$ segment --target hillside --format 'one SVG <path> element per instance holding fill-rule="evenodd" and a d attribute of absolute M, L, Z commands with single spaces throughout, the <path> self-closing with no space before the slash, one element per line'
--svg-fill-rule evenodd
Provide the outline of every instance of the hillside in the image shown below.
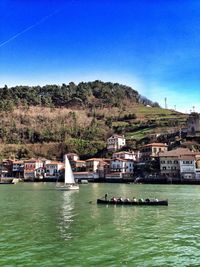
<path fill-rule="evenodd" d="M 154 135 L 159 133 L 164 134 L 174 132 L 184 126 L 187 116 L 177 112 L 160 108 L 158 104 L 140 96 L 138 92 L 129 87 L 122 85 L 97 81 L 93 82 L 76 84 L 72 83 L 68 85 L 63 84 L 62 86 L 52 85 L 32 87 L 24 86 L 20 86 L 9 88 L 6 86 L 0 90 L 0 111 L 1 115 L 0 136 L 1 147 L 0 152 L 1 157 L 14 156 L 18 158 L 36 156 L 52 158 L 59 158 L 67 151 L 77 152 L 83 157 L 95 156 L 105 152 L 106 140 L 113 133 L 125 134 L 130 148 L 134 148 L 140 145 L 141 142 L 145 142 L 145 138 L 153 138 Z"/>

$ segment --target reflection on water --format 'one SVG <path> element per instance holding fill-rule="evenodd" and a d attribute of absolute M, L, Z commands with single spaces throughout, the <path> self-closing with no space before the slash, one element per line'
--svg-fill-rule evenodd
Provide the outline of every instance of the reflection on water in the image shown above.
<path fill-rule="evenodd" d="M 60 216 L 58 226 L 61 236 L 66 240 L 72 239 L 73 235 L 72 237 L 71 225 L 74 221 L 75 217 L 74 202 L 74 194 L 78 193 L 74 191 L 62 191 L 60 192 L 62 195 L 62 202 L 60 210 Z"/>
<path fill-rule="evenodd" d="M 80 192 L 64 191 L 55 191 L 55 184 L 23 184 L 21 185 L 0 187 L 0 217 L 1 221 L 0 228 L 1 235 L 0 240 L 0 266 L 25 266 L 30 267 L 34 266 L 47 267 L 61 266 L 65 267 L 84 266 L 134 267 L 138 266 L 147 267 L 154 266 L 162 267 L 187 266 L 200 266 L 200 245 L 199 241 L 200 235 L 200 186 L 152 185 L 96 184 L 80 185 Z M 169 198 L 169 207 L 139 206 L 105 206 L 96 204 L 96 199 L 105 195 L 106 191 L 110 196 L 137 197 L 148 197 Z"/>

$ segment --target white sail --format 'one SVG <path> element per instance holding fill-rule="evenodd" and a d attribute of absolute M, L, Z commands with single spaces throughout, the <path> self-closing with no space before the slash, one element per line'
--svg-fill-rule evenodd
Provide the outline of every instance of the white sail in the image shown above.
<path fill-rule="evenodd" d="M 74 184 L 75 182 L 74 176 L 72 171 L 71 166 L 68 159 L 67 155 L 65 155 L 65 184 Z"/>

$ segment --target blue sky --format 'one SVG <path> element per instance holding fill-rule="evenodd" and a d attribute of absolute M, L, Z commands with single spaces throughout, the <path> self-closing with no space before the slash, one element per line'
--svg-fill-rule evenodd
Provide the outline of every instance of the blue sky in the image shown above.
<path fill-rule="evenodd" d="M 62 84 L 62 83 L 98 80 L 116 82 L 132 86 L 141 94 L 158 103 L 164 107 L 164 100 L 166 96 L 168 108 L 175 108 L 184 112 L 188 112 L 194 108 L 200 112 L 200 96 L 199 92 L 200 78 L 200 1 L 158 0 L 126 0 L 122 1 L 112 0 L 64 0 L 0 0 L 0 7 L 1 12 L 0 21 L 0 86 L 27 85 Z"/>

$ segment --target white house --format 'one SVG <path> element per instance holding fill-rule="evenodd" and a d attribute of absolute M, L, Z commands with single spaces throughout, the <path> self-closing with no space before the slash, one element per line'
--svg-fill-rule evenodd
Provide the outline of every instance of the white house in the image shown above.
<path fill-rule="evenodd" d="M 113 135 L 109 138 L 107 140 L 107 149 L 110 151 L 116 151 L 120 149 L 124 146 L 126 145 L 126 138 L 125 140 L 124 136 L 113 134 L 115 135 Z"/>
<path fill-rule="evenodd" d="M 180 170 L 180 174 L 181 178 L 188 178 L 186 179 L 190 178 L 192 179 L 196 177 L 196 164 L 195 155 L 183 155 L 179 157 Z"/>
<path fill-rule="evenodd" d="M 117 159 L 112 159 L 110 163 L 110 171 L 113 172 L 129 173 L 133 173 L 134 171 L 134 161 L 131 159 L 123 159 L 115 158 Z"/>
<path fill-rule="evenodd" d="M 47 163 L 45 167 L 45 178 L 58 178 L 60 175 L 61 170 L 64 168 L 64 163 L 57 161 L 52 161 L 48 163 Z"/>
<path fill-rule="evenodd" d="M 101 158 L 92 158 L 90 159 L 89 159 L 85 161 L 86 163 L 86 171 L 89 172 L 96 172 L 98 170 L 99 164 L 104 160 Z"/>

